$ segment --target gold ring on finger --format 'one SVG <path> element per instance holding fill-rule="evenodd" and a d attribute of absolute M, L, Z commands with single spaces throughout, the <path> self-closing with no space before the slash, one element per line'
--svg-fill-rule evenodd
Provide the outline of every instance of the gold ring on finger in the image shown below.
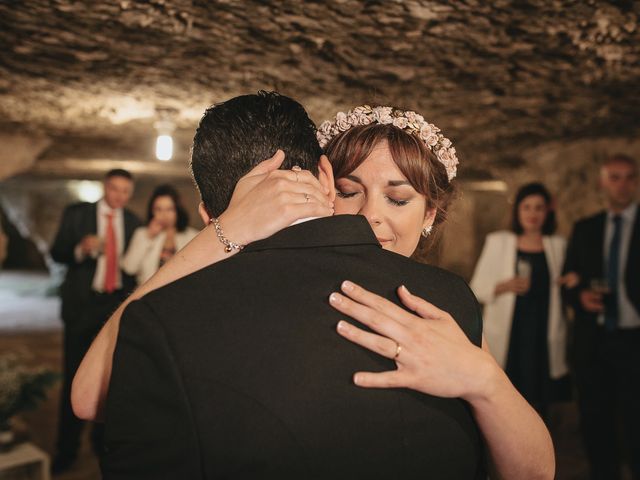
<path fill-rule="evenodd" d="M 393 358 L 395 360 L 397 360 L 402 350 L 402 346 L 397 342 L 396 343 L 396 349 L 395 354 Z"/>

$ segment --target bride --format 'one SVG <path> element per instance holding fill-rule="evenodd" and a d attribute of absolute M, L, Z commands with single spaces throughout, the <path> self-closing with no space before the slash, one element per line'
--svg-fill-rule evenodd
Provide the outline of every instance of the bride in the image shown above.
<path fill-rule="evenodd" d="M 107 322 L 84 358 L 73 382 L 72 403 L 76 414 L 83 419 L 100 419 L 109 384 L 112 359 L 122 312 L 129 302 L 190 273 L 235 254 L 246 244 L 267 237 L 301 219 L 339 214 L 359 214 L 365 216 L 383 249 L 408 257 L 416 250 L 421 237 L 427 237 L 443 223 L 452 193 L 457 161 L 455 150 L 439 129 L 414 112 L 385 107 L 362 106 L 336 116 L 333 121 L 323 123 L 318 130 L 318 140 L 330 159 L 336 180 L 336 197 L 333 204 L 312 173 L 298 169 L 278 170 L 286 155 L 280 151 L 257 166 L 238 183 L 228 208 L 217 219 L 216 225 L 208 225 L 149 280 L 135 291 Z M 395 361 L 397 370 L 378 373 L 357 372 L 354 376 L 354 384 L 367 388 L 409 388 L 431 395 L 462 398 L 467 401 L 488 447 L 489 462 L 497 478 L 553 478 L 555 467 L 553 445 L 544 423 L 510 383 L 489 352 L 484 340 L 481 348 L 470 341 L 450 315 L 399 286 L 398 295 L 406 310 L 348 281 L 344 281 L 341 291 L 331 295 L 329 300 L 332 307 L 372 329 L 368 332 L 342 320 L 337 327 L 338 333 L 349 340 Z M 200 211 L 204 221 L 209 224 L 209 216 L 201 204 Z M 218 236 L 215 226 L 224 227 L 224 237 Z M 233 243 L 221 245 L 219 238 L 229 239 Z"/>

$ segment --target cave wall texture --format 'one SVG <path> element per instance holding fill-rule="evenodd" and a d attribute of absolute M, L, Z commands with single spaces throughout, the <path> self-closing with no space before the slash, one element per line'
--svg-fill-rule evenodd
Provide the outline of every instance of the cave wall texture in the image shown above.
<path fill-rule="evenodd" d="M 598 162 L 618 150 L 639 158 L 640 44 L 639 1 L 410 1 L 240 1 L 150 0 L 144 1 L 0 0 L 0 177 L 15 196 L 21 185 L 44 184 L 62 179 L 97 179 L 110 167 L 124 164 L 147 182 L 175 181 L 188 191 L 188 150 L 196 123 L 208 105 L 242 93 L 271 88 L 301 100 L 317 123 L 359 103 L 389 104 L 419 111 L 453 140 L 459 155 L 461 196 L 443 238 L 468 238 L 468 245 L 459 244 L 457 251 L 440 252 L 444 263 L 468 273 L 487 230 L 501 226 L 514 189 L 525 180 L 544 180 L 557 195 L 561 232 L 567 233 L 573 220 L 602 206 L 597 189 Z M 176 154 L 170 163 L 153 160 L 154 124 L 163 117 L 175 123 Z M 39 234 L 50 239 L 50 229 Z M 59 216 L 55 206 L 49 215 Z"/>

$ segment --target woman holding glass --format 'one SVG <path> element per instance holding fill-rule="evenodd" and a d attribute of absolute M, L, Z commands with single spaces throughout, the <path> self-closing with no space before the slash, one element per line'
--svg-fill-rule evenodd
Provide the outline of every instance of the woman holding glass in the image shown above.
<path fill-rule="evenodd" d="M 130 275 L 135 276 L 139 285 L 143 284 L 148 279 L 179 250 L 197 235 L 198 231 L 193 228 L 189 227 L 189 216 L 182 203 L 179 193 L 173 186 L 166 184 L 157 187 L 153 192 L 149 201 L 147 211 L 147 224 L 136 229 L 126 253 L 121 262 L 122 269 Z"/>
<path fill-rule="evenodd" d="M 541 183 L 532 183 L 519 188 L 513 209 L 511 230 L 494 232 L 488 235 L 470 285 L 480 302 L 484 304 L 485 337 L 493 354 L 519 392 L 544 416 L 549 403 L 569 394 L 562 390 L 568 390 L 566 354 L 566 325 L 562 310 L 560 285 L 573 280 L 570 276 L 561 277 L 566 245 L 565 239 L 555 234 L 556 224 L 551 195 Z"/>

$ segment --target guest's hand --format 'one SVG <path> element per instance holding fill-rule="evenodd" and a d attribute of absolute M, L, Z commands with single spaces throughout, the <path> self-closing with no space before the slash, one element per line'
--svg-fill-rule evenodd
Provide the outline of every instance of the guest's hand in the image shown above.
<path fill-rule="evenodd" d="M 398 370 L 375 373 L 369 372 L 357 372 L 353 377 L 357 386 L 373 388 L 408 388 L 432 395 L 443 397 L 458 397 L 470 400 L 484 395 L 499 371 L 498 365 L 488 352 L 472 344 L 455 321 L 448 313 L 413 295 L 404 287 L 398 288 L 398 294 L 403 304 L 418 315 L 412 314 L 385 299 L 349 282 L 343 282 L 342 289 L 343 295 L 334 292 L 330 297 L 330 302 L 333 307 L 370 328 L 376 333 L 367 332 L 345 321 L 339 322 L 337 329 L 339 334 L 357 344 L 390 359 L 394 359 Z"/>
<path fill-rule="evenodd" d="M 580 292 L 580 301 L 582 306 L 585 311 L 593 313 L 602 313 L 604 310 L 603 295 L 595 291 L 588 289 L 586 289 Z"/>
<path fill-rule="evenodd" d="M 147 227 L 147 233 L 149 237 L 149 238 L 153 239 L 154 238 L 164 230 L 164 226 L 159 220 L 154 217 L 149 223 Z"/>
<path fill-rule="evenodd" d="M 81 239 L 80 246 L 81 250 L 84 255 L 96 255 L 100 251 L 102 242 L 98 236 L 94 235 L 86 235 Z"/>
<path fill-rule="evenodd" d="M 285 158 L 285 153 L 279 149 L 274 156 L 262 162 L 241 179 L 236 186 L 228 208 L 220 217 L 220 222 L 224 228 L 225 235 L 237 243 L 246 244 L 265 238 L 303 218 L 329 216 L 333 214 L 333 203 L 328 196 L 328 192 L 311 172 L 304 170 L 296 171 L 278 169 Z"/>
<path fill-rule="evenodd" d="M 562 276 L 558 280 L 558 285 L 563 286 L 569 289 L 575 288 L 580 282 L 580 277 L 577 273 L 573 272 L 569 272 Z"/>
<path fill-rule="evenodd" d="M 530 279 L 527 277 L 514 277 L 506 281 L 500 283 L 496 286 L 495 291 L 496 295 L 499 295 L 503 293 L 510 292 L 514 293 L 517 295 L 523 295 L 527 293 L 530 287 Z"/>

